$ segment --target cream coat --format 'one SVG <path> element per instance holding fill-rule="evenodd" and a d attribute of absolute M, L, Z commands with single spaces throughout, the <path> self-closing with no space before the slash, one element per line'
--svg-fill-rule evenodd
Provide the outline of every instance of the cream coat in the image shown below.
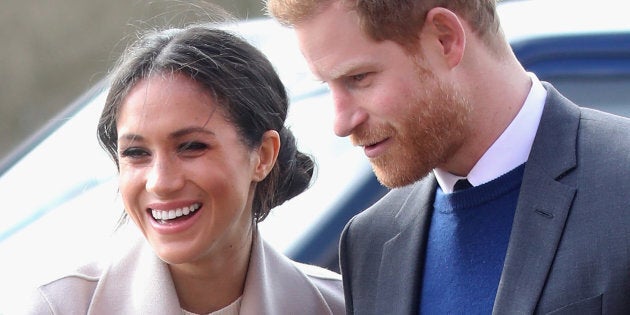
<path fill-rule="evenodd" d="M 118 259 L 104 265 L 90 264 L 38 287 L 25 314 L 181 314 L 181 310 L 172 280 L 167 265 L 156 256 L 149 245 L 141 239 Z M 316 315 L 345 313 L 343 299 L 342 283 L 339 275 L 318 267 L 300 264 L 292 261 L 276 251 L 257 234 L 255 234 L 249 268 L 245 285 L 240 314 L 311 314 Z"/>

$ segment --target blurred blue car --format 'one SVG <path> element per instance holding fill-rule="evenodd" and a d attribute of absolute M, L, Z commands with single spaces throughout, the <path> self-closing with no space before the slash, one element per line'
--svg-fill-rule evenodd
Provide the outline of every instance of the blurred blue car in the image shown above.
<path fill-rule="evenodd" d="M 116 171 L 112 162 L 98 144 L 96 138 L 96 125 L 107 89 L 104 81 L 86 93 L 0 163 L 0 194 L 5 209 L 0 222 L 0 296 L 9 297 L 16 287 L 29 285 L 52 269 L 70 266 L 100 256 L 134 230 L 125 228 L 114 234 L 117 221 L 123 209 L 117 192 Z M 337 243 L 342 228 L 350 218 L 370 205 L 388 191 L 376 181 L 367 160 L 360 149 L 352 147 L 347 139 L 337 138 L 332 131 L 332 106 L 327 87 L 313 79 L 300 55 L 291 30 L 283 28 L 271 20 L 262 18 L 225 26 L 239 33 L 266 53 L 287 86 L 292 101 L 288 121 L 302 149 L 315 157 L 318 167 L 315 180 L 308 191 L 275 209 L 259 227 L 266 239 L 293 259 L 337 270 Z M 559 0 L 530 0 L 526 1 L 505 1 L 499 4 L 500 18 L 515 53 L 527 70 L 535 72 L 541 80 L 549 81 L 568 97 L 578 104 L 630 117 L 630 20 L 625 13 L 623 1 L 584 2 Z"/>

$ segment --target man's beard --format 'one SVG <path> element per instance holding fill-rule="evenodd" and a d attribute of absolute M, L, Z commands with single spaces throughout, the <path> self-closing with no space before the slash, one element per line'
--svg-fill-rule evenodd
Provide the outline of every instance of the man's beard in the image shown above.
<path fill-rule="evenodd" d="M 361 139 L 381 139 L 386 136 L 393 142 L 385 153 L 370 160 L 373 169 L 379 181 L 384 185 L 390 188 L 402 187 L 413 183 L 421 179 L 437 166 L 446 162 L 462 145 L 468 132 L 467 120 L 471 109 L 469 105 L 452 86 L 448 86 L 439 81 L 432 73 L 425 70 L 420 73 L 422 85 L 428 87 L 423 91 L 418 91 L 408 107 L 409 111 L 400 117 L 408 118 L 395 126 L 390 124 L 378 126 L 361 126 L 351 137 L 353 142 L 357 143 Z"/>

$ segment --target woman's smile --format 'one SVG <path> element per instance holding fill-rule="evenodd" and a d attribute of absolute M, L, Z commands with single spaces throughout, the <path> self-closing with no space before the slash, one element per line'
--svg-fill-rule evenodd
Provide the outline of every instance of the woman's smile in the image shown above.
<path fill-rule="evenodd" d="M 173 220 L 193 214 L 197 210 L 201 207 L 201 203 L 195 203 L 195 204 L 188 206 L 183 207 L 169 210 L 149 209 L 151 212 L 153 218 L 160 223 L 166 223 Z"/>

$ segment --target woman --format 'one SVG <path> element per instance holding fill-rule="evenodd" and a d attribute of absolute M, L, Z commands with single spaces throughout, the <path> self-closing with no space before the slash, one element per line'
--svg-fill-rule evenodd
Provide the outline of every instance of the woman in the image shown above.
<path fill-rule="evenodd" d="M 115 162 L 119 172 L 119 186 L 126 213 L 145 237 L 123 255 L 108 264 L 91 264 L 39 287 L 34 299 L 32 314 L 344 314 L 343 295 L 339 275 L 316 267 L 297 264 L 278 253 L 262 240 L 257 227 L 271 209 L 305 190 L 310 182 L 314 165 L 311 159 L 297 150 L 292 134 L 284 125 L 288 104 L 284 87 L 268 60 L 254 47 L 231 34 L 209 26 L 195 25 L 182 29 L 172 29 L 147 35 L 129 48 L 112 74 L 110 89 L 98 127 L 99 140 Z"/>

